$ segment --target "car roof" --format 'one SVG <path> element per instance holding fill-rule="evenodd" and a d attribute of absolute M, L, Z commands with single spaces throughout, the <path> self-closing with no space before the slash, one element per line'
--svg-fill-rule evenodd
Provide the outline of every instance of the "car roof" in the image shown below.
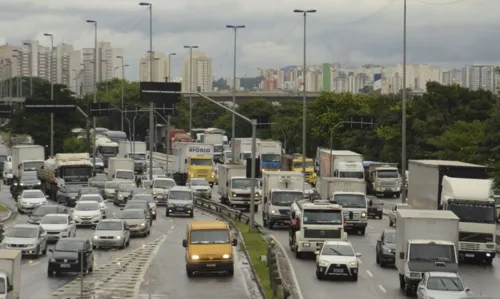
<path fill-rule="evenodd" d="M 92 193 L 88 194 L 84 194 L 80 197 L 82 198 L 89 197 L 98 197 L 96 196 L 102 197 L 100 194 L 96 193 Z"/>
<path fill-rule="evenodd" d="M 153 181 L 160 180 L 172 181 L 175 182 L 175 180 L 171 178 L 165 177 L 156 177 L 158 178 L 154 178 Z"/>
<path fill-rule="evenodd" d="M 349 241 L 335 240 L 336 241 L 333 240 L 329 241 L 324 242 L 324 245 L 339 245 L 352 246 L 350 242 Z"/>
<path fill-rule="evenodd" d="M 14 224 L 12 227 L 28 228 L 36 228 L 40 227 L 38 225 L 28 224 Z"/>
<path fill-rule="evenodd" d="M 77 205 L 81 203 L 90 204 L 88 203 L 94 204 L 98 206 L 99 206 L 99 203 L 95 201 L 77 201 L 76 203 Z"/>
<path fill-rule="evenodd" d="M 131 208 L 126 208 L 122 210 L 122 212 L 127 211 L 141 212 L 145 212 L 144 211 L 143 209 Z"/>
<path fill-rule="evenodd" d="M 185 191 L 192 192 L 192 191 L 189 187 L 183 186 L 175 186 L 171 188 L 170 191 Z"/>
<path fill-rule="evenodd" d="M 204 220 L 200 221 L 193 221 L 189 222 L 189 224 L 192 230 L 202 230 L 221 229 L 229 229 L 229 227 L 227 223 L 223 221 L 217 220 Z"/>
<path fill-rule="evenodd" d="M 52 214 L 47 214 L 43 217 L 51 216 L 52 218 L 53 216 L 60 217 L 67 217 L 70 215 L 66 214 L 57 214 L 53 213 L 55 214 L 50 213 Z"/>
<path fill-rule="evenodd" d="M 123 220 L 121 219 L 103 219 L 98 223 L 111 222 L 123 222 Z"/>
<path fill-rule="evenodd" d="M 41 190 L 37 189 L 30 189 L 26 190 L 23 190 L 23 193 L 38 193 L 42 192 L 43 193 Z"/>
<path fill-rule="evenodd" d="M 62 238 L 57 241 L 59 241 L 64 240 L 62 241 L 67 241 L 84 242 L 89 241 L 89 238 L 83 237 L 73 237 L 71 238 Z"/>
<path fill-rule="evenodd" d="M 459 277 L 459 275 L 455 273 L 449 272 L 429 272 L 427 273 L 429 277 Z"/>

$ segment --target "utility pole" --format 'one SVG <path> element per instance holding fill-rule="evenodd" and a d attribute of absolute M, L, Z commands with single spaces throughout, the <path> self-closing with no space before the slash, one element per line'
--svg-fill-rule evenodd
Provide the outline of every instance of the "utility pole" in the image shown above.
<path fill-rule="evenodd" d="M 51 85 L 51 89 L 50 93 L 51 97 L 51 101 L 54 101 L 54 88 L 53 67 L 53 51 L 54 45 L 53 38 L 54 38 L 53 34 L 45 33 L 44 32 L 44 36 L 50 37 L 51 42 L 50 55 L 49 54 L 50 60 L 49 69 L 50 77 L 49 75 Z M 50 156 L 53 157 L 54 155 L 54 115 L 55 114 L 51 113 L 50 126 Z"/>
<path fill-rule="evenodd" d="M 192 46 L 185 46 L 183 47 L 189 49 L 190 56 L 189 63 L 189 93 L 189 134 L 191 134 L 192 126 L 192 107 L 193 109 L 192 101 L 193 85 L 193 75 L 192 56 L 192 50 L 198 48 L 198 46 L 194 45 L 190 45 Z"/>
<path fill-rule="evenodd" d="M 94 86 L 93 103 L 97 103 L 97 59 L 98 53 L 97 49 L 98 45 L 97 40 L 97 35 L 98 25 L 97 21 L 93 20 L 88 20 L 85 22 L 89 23 L 94 24 L 95 33 L 94 40 L 94 70 L 93 68 L 94 73 L 93 88 Z M 93 117 L 93 132 L 92 137 L 93 143 L 92 141 L 93 147 L 93 159 L 92 163 L 93 167 L 93 174 L 95 173 L 96 157 L 96 117 Z M 102 162 L 106 163 L 106 160 Z"/>
<path fill-rule="evenodd" d="M 407 2 L 408 1 L 404 0 L 404 8 L 403 15 L 404 13 L 403 24 L 403 80 L 402 103 L 402 163 L 401 167 L 402 171 L 401 176 L 402 180 L 401 185 L 401 202 L 406 203 L 407 194 L 406 185 L 406 174 L 407 152 L 407 140 L 406 142 L 407 133 L 406 105 L 407 98 L 406 89 L 406 65 L 407 43 Z"/>

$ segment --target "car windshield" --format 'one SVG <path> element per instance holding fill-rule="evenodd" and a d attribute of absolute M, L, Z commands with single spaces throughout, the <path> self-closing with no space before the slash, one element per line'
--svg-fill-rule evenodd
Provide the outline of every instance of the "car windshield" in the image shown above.
<path fill-rule="evenodd" d="M 67 224 L 68 222 L 68 216 L 54 216 L 48 215 L 50 216 L 46 216 L 41 220 L 41 224 Z"/>
<path fill-rule="evenodd" d="M 85 194 L 99 194 L 99 189 L 95 188 L 82 188 L 81 187 L 80 192 L 82 195 Z"/>
<path fill-rule="evenodd" d="M 409 209 L 409 206 L 405 204 L 403 205 L 398 205 L 397 204 L 396 209 Z"/>
<path fill-rule="evenodd" d="M 191 185 L 196 186 L 209 186 L 209 183 L 205 180 L 192 180 L 191 183 Z"/>
<path fill-rule="evenodd" d="M 117 182 L 107 182 L 105 185 L 105 189 L 117 189 L 119 185 Z"/>
<path fill-rule="evenodd" d="M 444 291 L 454 291 L 459 292 L 464 290 L 463 284 L 462 283 L 460 279 L 456 277 L 429 277 L 427 284 L 427 289 L 431 290 Z"/>
<path fill-rule="evenodd" d="M 7 237 L 18 238 L 34 238 L 38 236 L 38 229 L 35 227 L 12 227 L 10 228 L 9 228 L 6 235 Z"/>
<path fill-rule="evenodd" d="M 132 201 L 139 201 L 154 202 L 153 196 L 144 194 L 138 194 L 140 195 L 135 195 L 132 199 Z"/>
<path fill-rule="evenodd" d="M 131 171 L 116 171 L 115 177 L 116 179 L 133 180 L 135 177 L 133 172 Z"/>
<path fill-rule="evenodd" d="M 87 211 L 100 210 L 99 204 L 95 202 L 89 201 L 85 202 L 78 202 L 74 209 L 77 211 Z"/>
<path fill-rule="evenodd" d="M 121 219 L 145 219 L 145 215 L 143 211 L 137 210 L 123 210 L 120 216 Z"/>
<path fill-rule="evenodd" d="M 216 230 L 192 230 L 190 234 L 190 243 L 193 244 L 228 244 L 230 240 L 229 234 L 229 230 L 223 230 L 220 229 Z"/>
<path fill-rule="evenodd" d="M 119 186 L 119 191 L 122 192 L 131 192 L 135 187 L 136 189 L 136 186 L 131 184 L 122 184 L 120 185 Z"/>
<path fill-rule="evenodd" d="M 393 244 L 395 243 L 396 233 L 395 231 L 386 231 L 384 234 L 384 242 L 389 244 Z"/>
<path fill-rule="evenodd" d="M 121 231 L 122 229 L 122 223 L 117 221 L 106 221 L 104 222 L 100 222 L 97 227 L 96 230 L 114 230 Z"/>
<path fill-rule="evenodd" d="M 79 251 L 83 250 L 84 246 L 84 241 L 80 240 L 76 240 L 60 239 L 57 243 L 55 247 L 55 251 L 59 251 L 72 252 Z"/>
<path fill-rule="evenodd" d="M 103 200 L 101 196 L 87 195 L 83 195 L 80 200 L 81 202 L 86 201 L 91 201 L 101 203 L 103 202 Z"/>
<path fill-rule="evenodd" d="M 168 199 L 173 200 L 192 200 L 192 192 L 188 191 L 173 191 L 171 190 L 168 195 Z"/>
<path fill-rule="evenodd" d="M 45 198 L 44 194 L 40 191 L 36 191 L 34 192 L 23 192 L 22 197 L 22 198 L 26 199 L 41 198 Z"/>
<path fill-rule="evenodd" d="M 338 256 L 355 256 L 355 254 L 352 247 L 348 245 L 327 244 L 326 246 L 325 244 L 322 250 L 321 255 Z"/>
<path fill-rule="evenodd" d="M 144 154 L 132 153 L 128 155 L 130 156 L 129 157 L 134 160 L 146 160 L 146 155 Z"/>
<path fill-rule="evenodd" d="M 52 206 L 42 205 L 37 208 L 36 208 L 32 214 L 34 216 L 43 216 L 48 214 L 62 212 L 63 208 L 59 208 L 58 206 Z"/>
<path fill-rule="evenodd" d="M 173 187 L 177 184 L 175 184 L 175 181 L 171 180 L 167 180 L 164 179 L 160 180 L 154 180 L 153 184 L 153 188 L 155 188 L 168 189 Z"/>

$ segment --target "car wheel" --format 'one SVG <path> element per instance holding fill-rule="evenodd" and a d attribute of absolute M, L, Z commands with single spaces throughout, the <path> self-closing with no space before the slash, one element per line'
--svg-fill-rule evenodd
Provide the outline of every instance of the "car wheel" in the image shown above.
<path fill-rule="evenodd" d="M 39 258 L 41 254 L 40 248 L 39 244 L 36 248 L 35 258 Z"/>
<path fill-rule="evenodd" d="M 47 250 L 48 244 L 46 243 L 43 252 L 42 250 L 42 255 L 46 255 L 47 254 Z"/>
<path fill-rule="evenodd" d="M 127 248 L 130 244 L 130 240 L 129 238 L 126 242 L 126 246 Z"/>
<path fill-rule="evenodd" d="M 54 276 L 54 272 L 52 270 L 48 269 L 47 272 L 47 276 L 52 277 Z"/>

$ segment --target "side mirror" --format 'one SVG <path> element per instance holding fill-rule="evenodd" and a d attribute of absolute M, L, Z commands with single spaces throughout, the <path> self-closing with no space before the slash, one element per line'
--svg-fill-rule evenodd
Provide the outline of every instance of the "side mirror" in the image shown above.
<path fill-rule="evenodd" d="M 319 255 L 320 253 L 320 251 L 315 251 L 315 255 Z"/>
<path fill-rule="evenodd" d="M 399 257 L 400 259 L 404 259 L 405 257 L 405 253 L 404 252 L 400 252 Z"/>
<path fill-rule="evenodd" d="M 187 245 L 187 240 L 185 239 L 183 239 L 182 244 L 183 247 L 186 248 L 187 248 L 188 244 Z"/>
<path fill-rule="evenodd" d="M 8 285 L 7 290 L 8 292 L 12 292 L 14 288 L 13 289 L 13 285 Z"/>
<path fill-rule="evenodd" d="M 54 252 L 53 249 L 49 249 L 48 251 L 52 253 Z"/>
<path fill-rule="evenodd" d="M 264 203 L 267 203 L 268 201 L 267 197 L 264 198 Z"/>
<path fill-rule="evenodd" d="M 233 239 L 232 242 L 232 246 L 237 246 L 238 244 L 238 240 L 237 239 Z"/>
<path fill-rule="evenodd" d="M 465 292 L 470 292 L 470 288 L 466 287 L 465 290 Z"/>
<path fill-rule="evenodd" d="M 294 218 L 296 218 L 296 214 L 295 211 L 292 211 L 291 213 L 291 217 Z"/>
<path fill-rule="evenodd" d="M 360 253 L 356 253 L 356 257 L 361 257 L 363 255 Z"/>

